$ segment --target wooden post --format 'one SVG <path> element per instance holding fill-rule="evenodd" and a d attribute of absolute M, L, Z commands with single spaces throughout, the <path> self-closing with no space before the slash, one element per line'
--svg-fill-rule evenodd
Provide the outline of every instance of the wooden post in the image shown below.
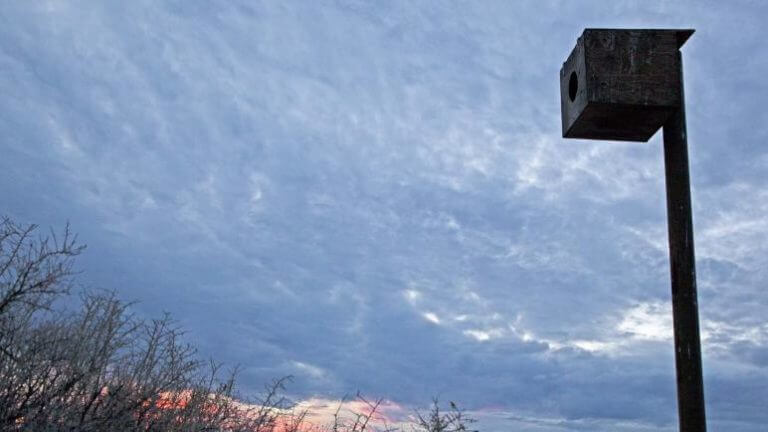
<path fill-rule="evenodd" d="M 680 67 L 681 99 L 679 107 L 664 124 L 663 129 L 668 228 L 674 331 L 679 421 L 681 432 L 706 432 L 706 427 L 698 311 L 690 187 L 686 124 L 682 71 Z"/>

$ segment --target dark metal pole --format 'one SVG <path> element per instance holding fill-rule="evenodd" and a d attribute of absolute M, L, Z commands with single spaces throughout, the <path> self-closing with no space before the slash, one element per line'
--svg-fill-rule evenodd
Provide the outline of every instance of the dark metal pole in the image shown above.
<path fill-rule="evenodd" d="M 683 85 L 682 56 L 677 52 L 680 63 L 680 108 L 667 121 L 663 127 L 668 226 L 673 312 L 678 404 L 680 432 L 706 432 L 706 427 L 697 296 L 691 202 Z"/>

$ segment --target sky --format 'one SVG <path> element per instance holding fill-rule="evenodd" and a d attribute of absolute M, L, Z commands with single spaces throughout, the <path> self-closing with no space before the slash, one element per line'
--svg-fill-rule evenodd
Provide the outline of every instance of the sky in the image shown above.
<path fill-rule="evenodd" d="M 457 402 L 478 417 L 483 431 L 673 431 L 677 424 L 661 133 L 646 143 L 569 140 L 561 138 L 559 70 L 585 27 L 697 29 L 683 48 L 707 414 L 711 430 L 764 431 L 768 420 L 768 323 L 766 319 L 768 268 L 768 110 L 767 3 L 760 1 L 386 1 L 236 1 L 159 0 L 69 2 L 4 1 L 0 13 L 0 212 L 20 222 L 61 229 L 68 220 L 88 248 L 78 260 L 82 287 L 114 289 L 142 316 L 171 312 L 203 355 L 241 368 L 241 392 L 256 392 L 272 378 L 294 375 L 290 390 L 297 400 L 331 400 L 356 391 L 406 407 L 426 406 L 433 396 Z"/>

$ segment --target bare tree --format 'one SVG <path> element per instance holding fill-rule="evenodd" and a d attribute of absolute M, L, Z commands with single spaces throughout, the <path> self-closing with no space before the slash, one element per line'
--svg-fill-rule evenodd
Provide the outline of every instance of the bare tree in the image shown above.
<path fill-rule="evenodd" d="M 67 225 L 62 236 L 57 236 L 53 233 L 47 237 L 38 237 L 34 235 L 37 227 L 33 225 L 24 226 L 16 224 L 7 217 L 1 217 L 0 222 L 0 352 L 6 357 L 14 358 L 15 353 L 9 349 L 20 342 L 12 338 L 20 336 L 21 330 L 29 326 L 32 319 L 42 311 L 48 310 L 51 304 L 59 295 L 67 293 L 70 287 L 73 259 L 85 248 L 76 244 L 76 237 L 71 234 Z"/>

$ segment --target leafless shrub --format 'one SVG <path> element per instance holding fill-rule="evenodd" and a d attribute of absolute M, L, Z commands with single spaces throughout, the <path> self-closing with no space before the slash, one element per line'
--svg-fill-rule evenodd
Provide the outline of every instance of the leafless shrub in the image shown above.
<path fill-rule="evenodd" d="M 439 403 L 437 399 L 433 399 L 432 406 L 427 414 L 416 412 L 416 423 L 413 427 L 414 432 L 479 432 L 468 427 L 477 420 L 470 417 L 453 402 L 449 402 L 450 409 L 446 411 L 441 410 Z"/>
<path fill-rule="evenodd" d="M 224 375 L 219 364 L 200 362 L 192 346 L 181 342 L 182 332 L 168 316 L 148 321 L 137 318 L 128 312 L 129 305 L 108 292 L 89 292 L 82 295 L 79 309 L 53 310 L 52 304 L 70 291 L 73 259 L 83 250 L 67 227 L 62 236 L 35 237 L 36 226 L 21 226 L 4 217 L 0 222 L 0 430 L 141 431 L 211 431 L 215 430 L 269 432 L 276 430 L 281 416 L 296 430 L 304 416 L 293 417 L 286 400 L 279 395 L 284 388 L 285 379 L 274 381 L 258 404 L 246 405 L 235 400 L 235 371 Z"/>
<path fill-rule="evenodd" d="M 356 399 L 362 407 L 355 410 L 347 410 L 346 415 L 341 415 L 345 405 L 346 397 L 341 400 L 333 416 L 333 422 L 329 428 L 329 432 L 395 432 L 397 429 L 388 425 L 385 417 L 381 415 L 379 411 L 384 400 L 380 398 L 375 400 L 368 400 L 358 392 L 356 396 Z"/>
<path fill-rule="evenodd" d="M 261 397 L 251 400 L 240 397 L 235 390 L 237 370 L 225 372 L 219 363 L 200 361 L 194 348 L 182 341 L 183 333 L 168 315 L 152 320 L 141 319 L 130 313 L 130 304 L 121 301 L 114 293 L 89 291 L 81 295 L 78 307 L 55 305 L 57 300 L 66 298 L 71 289 L 74 259 L 83 249 L 67 226 L 62 235 L 36 236 L 36 226 L 20 226 L 6 217 L 0 220 L 0 431 L 135 431 L 324 432 L 395 432 L 379 414 L 383 399 L 370 401 L 357 394 L 357 410 L 340 415 L 344 401 L 339 406 L 330 426 L 307 424 L 307 411 L 297 411 L 283 395 L 288 377 L 267 384 Z M 418 414 L 414 432 L 468 432 L 466 425 L 473 422 L 452 404 L 453 411 L 441 412 L 436 401 L 426 416 Z"/>

